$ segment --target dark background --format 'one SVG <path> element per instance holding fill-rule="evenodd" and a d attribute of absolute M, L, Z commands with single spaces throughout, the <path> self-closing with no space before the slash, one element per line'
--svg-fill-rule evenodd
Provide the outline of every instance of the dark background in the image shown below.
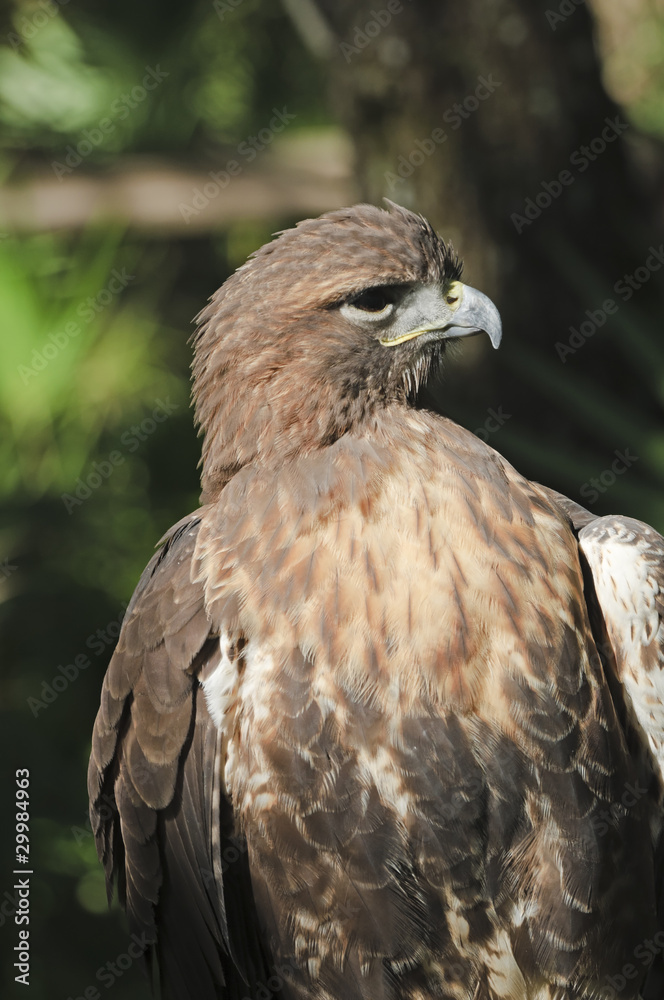
<path fill-rule="evenodd" d="M 15 2 L 0 15 L 0 480 L 2 827 L 0 850 L 0 938 L 8 995 L 50 1000 L 107 995 L 135 1000 L 147 994 L 117 906 L 110 914 L 87 820 L 85 773 L 100 686 L 124 606 L 160 534 L 197 504 L 199 448 L 188 404 L 191 319 L 226 276 L 275 231 L 332 207 L 386 196 L 426 214 L 466 259 L 466 279 L 493 297 L 504 316 L 504 346 L 494 355 L 485 337 L 467 342 L 427 400 L 485 438 L 526 473 L 600 512 L 622 511 L 664 528 L 664 338 L 662 334 L 662 138 L 664 134 L 664 15 L 655 0 L 573 2 L 378 0 L 373 4 L 327 0 L 169 2 Z M 21 767 L 31 772 L 31 986 L 13 983 L 14 772 Z"/>

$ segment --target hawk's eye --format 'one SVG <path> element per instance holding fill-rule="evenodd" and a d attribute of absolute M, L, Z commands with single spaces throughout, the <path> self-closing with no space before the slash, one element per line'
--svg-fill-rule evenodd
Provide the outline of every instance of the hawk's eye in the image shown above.
<path fill-rule="evenodd" d="M 383 287 L 375 287 L 364 291 L 351 300 L 351 305 L 361 310 L 373 313 L 383 312 L 389 306 L 393 304 L 394 297 L 391 289 Z"/>
<path fill-rule="evenodd" d="M 377 286 L 365 290 L 355 295 L 342 304 L 341 311 L 344 316 L 352 321 L 359 322 L 382 320 L 390 316 L 394 309 L 398 291 L 392 286 Z"/>

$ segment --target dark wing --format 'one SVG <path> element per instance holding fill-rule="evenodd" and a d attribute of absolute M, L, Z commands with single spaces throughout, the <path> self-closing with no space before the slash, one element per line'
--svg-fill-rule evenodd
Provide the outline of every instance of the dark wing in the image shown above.
<path fill-rule="evenodd" d="M 145 947 L 148 967 L 155 985 L 161 982 L 164 997 L 180 1000 L 234 1000 L 247 994 L 248 984 L 265 977 L 243 845 L 233 832 L 231 811 L 222 789 L 224 747 L 221 735 L 210 719 L 200 681 L 220 660 L 219 638 L 213 634 L 204 606 L 202 584 L 191 582 L 191 564 L 200 521 L 200 511 L 172 528 L 141 577 L 126 614 L 119 640 L 103 683 L 100 709 L 95 723 L 88 779 L 91 820 L 110 895 L 115 881 L 132 930 Z M 233 898 L 233 920 L 227 923 L 224 899 Z"/>
<path fill-rule="evenodd" d="M 657 889 L 660 928 L 664 928 L 664 840 L 662 833 L 664 814 L 664 538 L 645 522 L 621 515 L 596 516 L 562 495 L 546 489 L 547 493 L 569 516 L 578 539 L 587 577 L 586 597 L 592 625 L 618 708 L 622 713 L 627 735 L 642 776 L 632 797 L 649 795 L 654 805 L 651 823 L 653 840 L 656 847 Z M 645 1000 L 659 1000 L 664 994 L 664 961 L 660 952 L 653 963 L 642 994 Z"/>
<path fill-rule="evenodd" d="M 618 676 L 623 685 L 634 725 L 639 726 L 656 763 L 660 777 L 664 777 L 664 538 L 646 524 L 628 517 L 609 516 L 599 518 L 579 531 L 579 544 L 592 573 L 597 598 L 615 659 Z"/>
<path fill-rule="evenodd" d="M 587 593 L 588 604 L 596 603 L 605 632 L 598 643 L 600 650 L 611 663 L 622 686 L 630 723 L 639 731 L 660 777 L 664 781 L 664 538 L 647 524 L 626 516 L 614 515 L 597 517 L 562 495 L 546 490 L 570 517 L 592 579 L 594 593 Z"/>

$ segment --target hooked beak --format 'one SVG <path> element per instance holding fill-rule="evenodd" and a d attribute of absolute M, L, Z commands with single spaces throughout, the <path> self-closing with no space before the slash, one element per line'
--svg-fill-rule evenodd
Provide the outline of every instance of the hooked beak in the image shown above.
<path fill-rule="evenodd" d="M 502 339 L 502 326 L 499 312 L 494 304 L 485 294 L 456 280 L 443 295 L 439 289 L 429 286 L 421 287 L 408 305 L 395 328 L 389 329 L 379 341 L 383 346 L 391 347 L 426 334 L 436 334 L 426 339 L 450 339 L 474 335 L 483 332 L 488 335 L 493 347 L 497 349 Z"/>

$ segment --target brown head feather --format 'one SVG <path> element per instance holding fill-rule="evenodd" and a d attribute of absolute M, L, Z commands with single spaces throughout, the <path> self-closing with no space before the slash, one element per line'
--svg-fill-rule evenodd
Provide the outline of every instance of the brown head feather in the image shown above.
<path fill-rule="evenodd" d="M 376 339 L 353 327 L 332 307 L 347 298 L 370 287 L 418 282 L 444 284 L 458 279 L 462 267 L 452 248 L 444 244 L 424 218 L 390 203 L 390 212 L 367 204 L 334 211 L 278 234 L 278 238 L 260 249 L 226 281 L 198 317 L 199 327 L 195 335 L 194 390 L 196 418 L 204 434 L 203 457 L 203 502 L 209 502 L 235 471 L 257 458 L 282 460 L 288 455 L 329 443 L 371 414 L 375 406 L 405 395 L 403 371 L 414 351 L 408 344 L 389 352 L 381 349 Z M 424 360 L 425 366 L 442 353 L 443 344 L 432 345 Z"/>

